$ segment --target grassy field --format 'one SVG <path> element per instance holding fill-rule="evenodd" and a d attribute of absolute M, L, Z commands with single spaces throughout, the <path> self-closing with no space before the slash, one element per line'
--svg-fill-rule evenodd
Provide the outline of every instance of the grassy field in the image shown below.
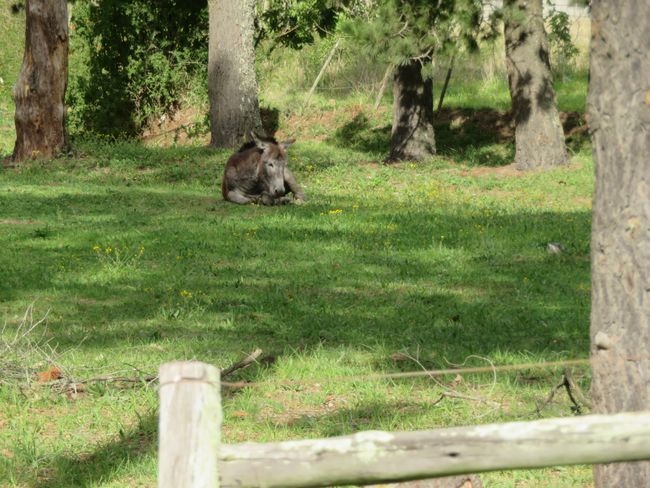
<path fill-rule="evenodd" d="M 340 381 L 341 376 L 465 365 L 511 364 L 587 357 L 588 350 L 590 197 L 593 173 L 588 146 L 577 139 L 571 165 L 551 172 L 520 174 L 505 164 L 513 148 L 497 132 L 485 133 L 486 114 L 472 118 L 459 109 L 447 111 L 437 127 L 442 156 L 422 164 L 378 165 L 387 143 L 386 129 L 369 108 L 355 100 L 320 117 L 321 109 L 284 121 L 282 130 L 304 136 L 291 150 L 291 164 L 310 198 L 306 205 L 271 208 L 225 204 L 217 193 L 226 153 L 199 146 L 156 148 L 133 143 L 111 144 L 77 142 L 75 156 L 0 172 L 0 312 L 6 342 L 23 326 L 25 310 L 34 305 L 27 324 L 46 319 L 2 356 L 5 367 L 40 372 L 50 367 L 42 352 L 45 342 L 57 350 L 51 357 L 69 374 L 82 379 L 98 375 L 155 373 L 160 362 L 178 359 L 199 359 L 224 367 L 255 347 L 264 349 L 266 360 L 236 377 L 265 385 L 225 393 L 225 441 L 270 440 L 338 435 L 364 429 L 408 430 L 539 417 L 535 409 L 561 377 L 558 370 L 465 376 L 460 382 L 438 384 L 430 380 Z M 156 391 L 152 388 L 122 389 L 100 382 L 76 394 L 63 394 L 41 386 L 0 388 L 0 476 L 11 486 L 155 486 Z M 485 474 L 486 486 L 590 486 L 589 467 Z M 540 416 L 571 415 L 570 402 L 560 395 Z M 445 387 L 482 401 L 449 398 L 433 405 Z M 558 256 L 546 253 L 547 242 L 560 241 L 566 252 Z M 307 381 L 301 386 L 282 385 L 286 379 Z M 575 371 L 585 386 L 588 382 L 587 371 Z"/>
<path fill-rule="evenodd" d="M 0 367 L 0 487 L 154 487 L 156 472 L 157 393 L 154 387 L 97 382 L 66 392 L 38 383 L 58 368 L 67 376 L 81 380 L 102 375 L 140 377 L 154 373 L 165 360 L 199 359 L 224 368 L 258 346 L 264 350 L 263 361 L 228 378 L 255 382 L 248 388 L 224 391 L 224 442 L 261 441 L 340 435 L 368 429 L 409 430 L 572 415 L 571 403 L 562 392 L 539 410 L 562 374 L 561 369 L 531 369 L 514 372 L 428 379 L 388 380 L 340 379 L 369 374 L 465 366 L 508 365 L 588 357 L 590 290 L 589 249 L 593 171 L 590 148 L 583 122 L 586 75 L 566 76 L 557 87 L 571 158 L 570 166 L 543 173 L 519 173 L 510 166 L 514 154 L 512 126 L 507 122 L 508 94 L 503 78 L 453 83 L 435 126 L 439 156 L 423 163 L 380 164 L 387 152 L 390 128 L 390 99 L 373 112 L 371 95 L 317 95 L 309 107 L 302 107 L 303 94 L 275 93 L 268 87 L 281 84 L 270 75 L 262 85 L 265 103 L 279 108 L 280 135 L 299 138 L 290 151 L 290 164 L 309 197 L 307 204 L 272 208 L 226 204 L 218 188 L 228 151 L 209 150 L 201 138 L 173 146 L 172 136 L 153 138 L 151 143 L 76 140 L 70 157 L 0 170 Z M 590 487 L 591 467 L 579 466 L 482 474 L 485 487 Z M 0 92 L 0 156 L 8 154 L 14 145 L 6 77 Z M 589 386 L 589 370 L 575 367 L 574 376 L 585 389 Z M 547 253 L 548 242 L 560 242 L 564 250 L 559 256 Z M 4 70 L 19 63 L 18 58 L 0 64 Z M 457 396 L 440 398 L 446 390 Z"/>

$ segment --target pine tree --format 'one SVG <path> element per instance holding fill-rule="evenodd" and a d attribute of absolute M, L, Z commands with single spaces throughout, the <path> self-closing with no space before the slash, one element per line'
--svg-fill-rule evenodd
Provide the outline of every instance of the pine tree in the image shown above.
<path fill-rule="evenodd" d="M 494 26 L 484 18 L 483 2 L 479 0 L 378 0 L 375 12 L 370 20 L 348 21 L 343 29 L 358 41 L 360 49 L 366 50 L 371 57 L 395 66 L 394 81 L 393 124 L 391 138 L 391 148 L 387 161 L 402 160 L 422 160 L 436 153 L 433 123 L 432 60 L 442 52 L 456 52 L 461 49 L 476 50 L 480 39 L 494 36 Z"/>

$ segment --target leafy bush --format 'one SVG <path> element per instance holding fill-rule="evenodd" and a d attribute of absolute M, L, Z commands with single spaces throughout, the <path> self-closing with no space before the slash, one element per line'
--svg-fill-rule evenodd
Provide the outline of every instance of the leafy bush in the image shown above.
<path fill-rule="evenodd" d="M 132 136 L 139 132 L 147 122 L 166 113 L 172 112 L 178 107 L 182 95 L 192 85 L 191 79 L 199 76 L 205 79 L 207 68 L 207 53 L 208 19 L 206 2 L 197 0 L 161 0 L 154 2 L 143 0 L 104 0 L 100 2 L 79 2 L 74 6 L 71 27 L 71 65 L 68 98 L 70 132 L 75 133 L 88 132 L 113 136 Z"/>
<path fill-rule="evenodd" d="M 559 11 L 552 8 L 546 20 L 549 28 L 548 38 L 551 50 L 551 66 L 555 76 L 564 75 L 566 71 L 574 67 L 573 63 L 579 51 L 573 42 L 570 29 L 571 25 L 571 20 L 568 14 Z"/>

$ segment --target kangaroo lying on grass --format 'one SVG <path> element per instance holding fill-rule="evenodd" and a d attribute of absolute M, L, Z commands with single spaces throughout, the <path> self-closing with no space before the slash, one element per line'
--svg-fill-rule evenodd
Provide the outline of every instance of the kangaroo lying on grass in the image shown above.
<path fill-rule="evenodd" d="M 259 203 L 266 205 L 277 205 L 286 204 L 292 201 L 299 203 L 304 202 L 305 196 L 293 175 L 287 166 L 287 149 L 296 139 L 292 139 L 278 143 L 274 138 L 262 138 L 251 132 L 253 141 L 245 144 L 234 154 L 230 157 L 226 164 L 222 184 L 222 193 L 225 200 L 238 204 Z M 293 193 L 293 197 L 287 195 Z"/>

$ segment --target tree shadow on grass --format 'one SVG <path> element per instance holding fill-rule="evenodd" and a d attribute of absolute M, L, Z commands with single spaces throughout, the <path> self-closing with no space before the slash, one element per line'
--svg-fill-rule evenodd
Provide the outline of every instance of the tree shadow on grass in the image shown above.
<path fill-rule="evenodd" d="M 514 130 L 507 112 L 497 110 L 445 109 L 435 115 L 434 126 L 437 154 L 452 159 L 456 162 L 472 166 L 502 166 L 511 163 L 514 157 Z M 350 121 L 339 128 L 329 140 L 337 146 L 367 152 L 387 154 L 390 144 L 391 126 L 375 127 L 365 114 L 359 113 Z"/>
<path fill-rule="evenodd" d="M 471 166 L 482 166 L 497 167 L 509 164 L 514 160 L 514 126 L 511 121 L 510 115 L 505 111 L 489 109 L 452 109 L 446 108 L 436 113 L 434 123 L 438 154 L 450 158 L 459 163 Z"/>
<path fill-rule="evenodd" d="M 120 431 L 119 438 L 105 442 L 97 446 L 91 453 L 80 456 L 70 456 L 62 455 L 54 457 L 48 465 L 40 469 L 37 480 L 31 487 L 36 488 L 59 488 L 96 486 L 100 482 L 110 481 L 125 465 L 140 463 L 144 457 L 155 455 L 157 447 L 157 415 L 152 412 L 141 418 L 135 427 L 125 432 Z"/>
<path fill-rule="evenodd" d="M 358 113 L 353 119 L 337 129 L 334 134 L 329 140 L 339 147 L 374 153 L 387 153 L 390 146 L 390 127 L 373 127 L 368 117 L 363 113 Z"/>
<path fill-rule="evenodd" d="M 306 347 L 381 343 L 393 348 L 434 342 L 455 361 L 470 349 L 487 354 L 507 343 L 509 348 L 540 353 L 557 347 L 574 355 L 582 352 L 588 338 L 574 323 L 584 323 L 587 303 L 578 288 L 588 282 L 589 213 L 449 214 L 434 207 L 392 213 L 384 208 L 367 206 L 356 223 L 341 215 L 349 223 L 342 227 L 318 205 L 281 208 L 229 207 L 230 213 L 213 212 L 206 206 L 194 206 L 194 195 L 167 195 L 134 189 L 122 195 L 119 208 L 106 205 L 106 198 L 94 194 L 80 195 L 56 204 L 48 197 L 19 195 L 17 209 L 38 209 L 36 217 L 50 223 L 50 233 L 38 238 L 31 229 L 17 229 L 5 248 L 1 288 L 7 299 L 45 295 L 56 304 L 49 328 L 63 348 L 80 346 L 84 350 L 153 343 L 162 340 L 179 341 L 180 348 L 219 364 L 225 362 L 219 351 L 241 350 L 241 343 L 263 345 L 281 353 L 284 347 L 298 343 Z M 142 260 L 134 267 L 111 271 L 92 250 L 98 235 L 107 236 L 101 246 L 128 244 L 145 248 Z M 546 254 L 546 242 L 561 241 L 566 253 L 558 258 Z M 76 208 L 84 208 L 87 216 L 96 212 L 97 220 L 75 220 Z M 83 326 L 69 326 L 78 322 L 84 316 Z"/>
<path fill-rule="evenodd" d="M 514 141 L 515 135 L 515 127 L 510 111 L 490 109 L 445 108 L 435 114 L 434 125 L 437 154 L 451 159 L 458 163 L 471 166 L 499 167 L 513 163 L 515 151 Z M 350 121 L 337 129 L 329 141 L 337 146 L 366 152 L 387 154 L 390 143 L 390 126 L 376 127 L 364 113 L 359 113 Z M 575 152 L 582 149 L 589 141 L 588 131 L 583 114 L 576 112 L 562 112 L 560 116 L 566 136 L 568 150 Z"/>
<path fill-rule="evenodd" d="M 36 228 L 14 225 L 0 237 L 5 249 L 0 258 L 0 272 L 3 297 L 16 304 L 25 297 L 43 296 L 55 308 L 50 325 L 53 341 L 93 358 L 97 351 L 119 351 L 135 345 L 139 360 L 196 359 L 220 365 L 257 345 L 276 357 L 324 348 L 345 353 L 358 348 L 370 349 L 379 359 L 393 351 L 425 349 L 435 354 L 426 367 L 445 367 L 445 360 L 459 363 L 472 353 L 492 358 L 521 353 L 536 357 L 585 357 L 588 351 L 589 289 L 589 211 L 474 212 L 423 200 L 401 209 L 361 199 L 339 202 L 341 213 L 329 214 L 325 195 L 315 195 L 310 205 L 274 208 L 207 205 L 199 195 L 185 190 L 133 187 L 112 193 L 93 186 L 82 193 L 50 196 L 40 191 L 6 192 L 0 200 L 6 217 L 15 220 L 28 217 L 43 221 Z M 39 486 L 89 486 L 116 475 L 124 463 L 141 460 L 153 451 L 156 419 L 153 415 L 116 441 L 102 444 L 89 457 L 60 456 L 49 466 L 55 470 Z M 102 237 L 102 246 L 122 242 L 145 247 L 142 266 L 102 278 L 104 268 L 91 247 Z M 560 240 L 566 251 L 560 256 L 547 255 L 545 245 Z M 394 366 L 378 359 L 372 368 L 389 372 Z M 268 377 L 269 370 L 245 373 L 255 379 Z M 164 315 L 161 310 L 174 305 L 180 313 Z M 163 354 L 147 346 L 165 344 Z M 181 292 L 193 293 L 192 300 Z"/>
<path fill-rule="evenodd" d="M 438 154 L 452 158 L 457 162 L 470 166 L 498 167 L 510 164 L 514 161 L 515 149 L 515 127 L 510 111 L 487 109 L 475 109 L 448 108 L 436 113 L 435 126 Z M 584 115 L 577 112 L 561 112 L 560 117 L 564 130 L 567 148 L 572 152 L 577 152 L 589 144 L 589 137 Z"/>

